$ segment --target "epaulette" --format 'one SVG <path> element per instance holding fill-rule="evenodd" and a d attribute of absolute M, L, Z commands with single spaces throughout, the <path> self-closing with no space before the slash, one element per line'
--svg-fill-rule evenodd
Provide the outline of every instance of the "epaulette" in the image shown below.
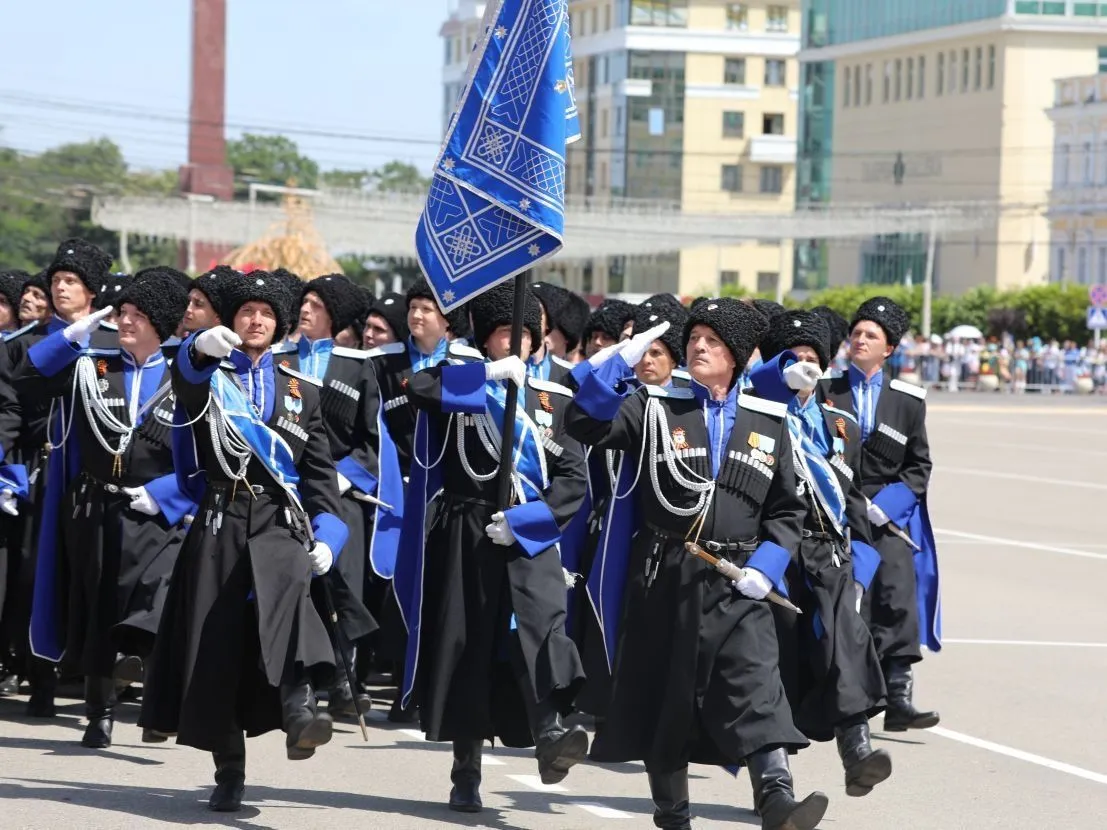
<path fill-rule="evenodd" d="M 35 328 L 41 324 L 37 322 L 33 322 L 19 329 L 14 331 L 4 338 L 4 342 L 8 342 L 17 338 L 35 329 Z"/>
<path fill-rule="evenodd" d="M 182 342 L 180 338 L 174 335 L 166 340 L 162 344 L 162 348 L 172 348 L 179 347 Z"/>
<path fill-rule="evenodd" d="M 109 322 L 105 320 L 101 320 L 98 327 L 112 331 L 118 332 L 118 324 L 116 323 Z"/>
<path fill-rule="evenodd" d="M 273 345 L 270 350 L 275 354 L 286 354 L 296 352 L 298 348 L 297 344 L 282 342 L 283 343 Z"/>
<path fill-rule="evenodd" d="M 671 372 L 671 376 L 678 379 L 686 381 L 691 382 L 692 379 L 690 374 L 687 370 L 681 369 L 675 369 Z"/>
<path fill-rule="evenodd" d="M 280 364 L 278 367 L 280 371 L 288 375 L 299 379 L 318 387 L 322 388 L 322 382 L 308 375 Z"/>
<path fill-rule="evenodd" d="M 788 405 L 747 394 L 740 394 L 738 397 L 738 405 L 746 409 L 775 417 L 782 418 L 786 416 L 788 411 Z"/>
<path fill-rule="evenodd" d="M 565 368 L 571 370 L 576 366 L 571 362 L 557 356 L 551 354 L 550 356 L 552 361 Z"/>
<path fill-rule="evenodd" d="M 405 343 L 399 342 L 393 342 L 382 346 L 376 347 L 364 353 L 366 358 L 371 358 L 385 355 L 398 354 L 406 351 L 407 347 Z"/>
<path fill-rule="evenodd" d="M 693 390 L 689 388 L 669 388 L 653 385 L 644 385 L 648 395 L 652 397 L 680 399 L 690 399 L 694 398 L 695 394 Z"/>
<path fill-rule="evenodd" d="M 569 397 L 573 397 L 573 392 L 568 388 L 560 384 L 532 377 L 528 377 L 528 385 L 536 390 L 549 392 Z"/>
<path fill-rule="evenodd" d="M 364 360 L 370 353 L 366 351 L 345 347 L 334 346 L 331 354 L 341 357 L 358 360 Z"/>
<path fill-rule="evenodd" d="M 921 386 L 905 382 L 898 379 L 892 379 L 889 384 L 889 388 L 899 391 L 917 398 L 921 400 L 925 399 L 927 395 L 927 389 Z"/>
<path fill-rule="evenodd" d="M 451 343 L 448 349 L 448 353 L 453 356 L 464 357 L 484 361 L 484 355 L 478 350 L 474 348 L 455 341 Z"/>
<path fill-rule="evenodd" d="M 847 411 L 838 408 L 829 402 L 823 402 L 823 408 L 830 412 L 838 414 L 845 417 L 855 424 L 859 426 L 859 423 L 855 415 Z"/>

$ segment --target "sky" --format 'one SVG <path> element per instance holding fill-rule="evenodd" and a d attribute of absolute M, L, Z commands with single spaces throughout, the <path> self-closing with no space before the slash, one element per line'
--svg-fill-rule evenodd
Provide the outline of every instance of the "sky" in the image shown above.
<path fill-rule="evenodd" d="M 245 132 L 283 132 L 324 169 L 371 169 L 394 159 L 411 162 L 426 172 L 433 163 L 443 129 L 441 72 L 443 49 L 437 32 L 448 14 L 449 0 L 227 0 L 227 134 L 230 139 Z M 137 168 L 175 168 L 186 161 L 191 39 L 191 0 L 51 0 L 47 2 L 8 2 L 3 13 L 3 58 L 0 62 L 0 145 L 35 153 L 60 144 L 108 136 L 122 147 L 128 163 Z"/>

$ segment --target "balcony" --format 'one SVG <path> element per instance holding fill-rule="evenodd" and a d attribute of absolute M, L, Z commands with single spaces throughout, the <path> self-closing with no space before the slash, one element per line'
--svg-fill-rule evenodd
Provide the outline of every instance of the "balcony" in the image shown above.
<path fill-rule="evenodd" d="M 1100 74 L 1060 79 L 1054 81 L 1055 89 L 1054 108 L 1072 107 L 1097 103 L 1107 102 L 1107 73 Z"/>
<path fill-rule="evenodd" d="M 766 164 L 795 164 L 797 153 L 797 140 L 795 136 L 775 135 L 759 135 L 752 137 L 750 144 L 750 160 L 755 163 Z"/>

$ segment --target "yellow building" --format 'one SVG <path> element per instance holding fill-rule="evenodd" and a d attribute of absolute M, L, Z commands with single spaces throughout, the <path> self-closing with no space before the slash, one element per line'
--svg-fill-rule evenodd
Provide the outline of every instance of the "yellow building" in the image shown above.
<path fill-rule="evenodd" d="M 1053 132 L 1048 111 L 1054 104 L 1054 78 L 1096 71 L 1107 40 L 1107 4 L 1011 0 L 943 0 L 907 4 L 894 0 L 805 0 L 805 44 L 799 57 L 803 71 L 798 204 L 852 202 L 923 207 L 959 202 L 980 202 L 978 228 L 942 235 L 936 252 L 935 288 L 956 294 L 976 285 L 1007 287 L 1045 282 L 1062 254 L 1051 256 L 1048 205 L 1052 178 Z M 806 288 L 834 284 L 919 282 L 926 264 L 925 235 L 799 244 L 797 283 Z"/>
<path fill-rule="evenodd" d="M 756 0 L 744 3 L 715 0 L 570 0 L 576 92 L 583 138 L 569 147 L 567 197 L 615 205 L 660 202 L 679 205 L 687 213 L 720 213 L 720 235 L 741 236 L 741 230 L 726 223 L 725 213 L 791 212 L 795 202 L 795 174 L 800 18 L 799 0 Z M 738 246 L 693 248 L 649 258 L 620 256 L 580 263 L 554 261 L 544 274 L 586 294 L 714 293 L 727 283 L 766 293 L 791 288 L 791 243 L 752 239 Z M 460 91 L 469 51 L 477 36 L 483 4 L 463 0 L 442 30 L 446 53 L 444 118 L 448 118 Z"/>

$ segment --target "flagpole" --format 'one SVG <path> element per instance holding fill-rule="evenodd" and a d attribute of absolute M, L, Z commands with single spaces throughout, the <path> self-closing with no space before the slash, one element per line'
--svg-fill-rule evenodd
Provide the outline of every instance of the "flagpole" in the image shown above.
<path fill-rule="evenodd" d="M 515 440 L 516 412 L 519 390 L 513 381 L 509 380 L 506 391 L 505 415 L 503 424 L 498 479 L 498 492 L 497 503 L 502 511 L 511 506 L 512 494 L 513 451 Z M 525 271 L 514 278 L 514 297 L 510 346 L 512 356 L 521 356 L 522 337 L 526 295 L 529 278 L 529 271 Z M 538 344 L 532 344 L 532 350 L 536 348 Z"/>

